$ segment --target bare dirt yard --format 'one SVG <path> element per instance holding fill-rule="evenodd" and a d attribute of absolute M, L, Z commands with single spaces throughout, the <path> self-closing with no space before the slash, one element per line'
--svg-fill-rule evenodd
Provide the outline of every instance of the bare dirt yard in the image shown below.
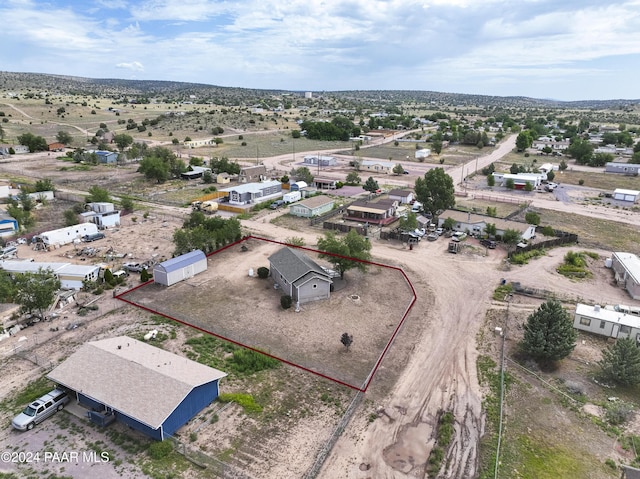
<path fill-rule="evenodd" d="M 235 342 L 267 352 L 274 356 L 356 388 L 362 388 L 414 298 L 411 288 L 399 270 L 371 265 L 365 274 L 355 269 L 347 272 L 343 281 L 336 277 L 335 284 L 339 286 L 327 300 L 315 301 L 301 305 L 297 313 L 295 306 L 284 312 L 280 304 L 281 291 L 274 289 L 273 279 L 259 279 L 257 275 L 249 276 L 249 270 L 256 271 L 260 267 L 269 267 L 268 257 L 285 246 L 253 238 L 208 257 L 208 270 L 192 278 L 167 288 L 152 283 L 121 296 L 127 300 Z M 345 331 L 354 337 L 354 342 L 348 351 L 338 340 Z M 329 269 L 331 264 L 319 258 L 314 252 L 307 250 L 304 254 Z"/>

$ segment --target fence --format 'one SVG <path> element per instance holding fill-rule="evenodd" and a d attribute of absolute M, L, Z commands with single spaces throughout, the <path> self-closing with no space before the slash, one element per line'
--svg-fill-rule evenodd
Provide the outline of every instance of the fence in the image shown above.
<path fill-rule="evenodd" d="M 318 475 L 328 456 L 332 450 L 335 444 L 344 431 L 356 410 L 364 398 L 364 393 L 358 391 L 333 432 L 330 437 L 319 452 L 313 464 L 304 476 L 304 479 L 315 479 Z"/>
<path fill-rule="evenodd" d="M 477 199 L 486 200 L 494 202 L 498 202 L 514 204 L 519 204 L 528 206 L 531 204 L 531 200 L 527 200 L 520 198 L 514 198 L 506 196 L 501 196 L 487 195 L 479 193 L 476 193 L 470 196 L 473 199 Z"/>
<path fill-rule="evenodd" d="M 556 231 L 557 237 L 552 239 L 534 243 L 530 243 L 524 247 L 518 248 L 514 251 L 510 251 L 508 254 L 508 258 L 512 258 L 514 255 L 525 252 L 558 246 L 566 244 L 574 243 L 578 243 L 578 235 L 559 231 Z"/>
<path fill-rule="evenodd" d="M 356 230 L 360 235 L 367 236 L 367 230 L 364 226 L 358 225 L 352 225 L 344 223 L 337 223 L 326 221 L 323 224 L 323 229 L 333 230 L 337 230 L 344 233 L 347 233 L 352 230 Z"/>

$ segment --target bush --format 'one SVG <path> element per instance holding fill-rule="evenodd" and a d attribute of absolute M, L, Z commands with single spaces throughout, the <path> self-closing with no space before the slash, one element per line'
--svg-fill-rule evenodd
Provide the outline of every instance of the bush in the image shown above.
<path fill-rule="evenodd" d="M 582 179 L 580 179 L 578 183 L 580 186 L 584 185 L 584 180 Z"/>
<path fill-rule="evenodd" d="M 633 409 L 631 405 L 622 401 L 619 401 L 612 404 L 606 408 L 605 416 L 608 422 L 612 425 L 620 425 L 626 423 L 631 417 L 633 413 Z"/>
<path fill-rule="evenodd" d="M 282 296 L 281 297 L 280 302 L 283 309 L 287 309 L 291 308 L 292 304 L 292 299 L 290 295 L 284 295 Z"/>
<path fill-rule="evenodd" d="M 257 270 L 258 277 L 262 279 L 264 279 L 268 278 L 269 274 L 269 268 L 265 267 L 259 267 Z"/>
<path fill-rule="evenodd" d="M 258 413 L 262 411 L 262 406 L 256 403 L 254 398 L 251 394 L 235 393 L 224 393 L 219 395 L 218 400 L 223 403 L 230 402 L 234 402 L 242 407 L 245 412 L 250 413 Z"/>
<path fill-rule="evenodd" d="M 170 440 L 164 440 L 160 442 L 153 442 L 149 447 L 147 451 L 150 457 L 156 460 L 162 459 L 169 455 L 173 450 L 173 446 Z"/>

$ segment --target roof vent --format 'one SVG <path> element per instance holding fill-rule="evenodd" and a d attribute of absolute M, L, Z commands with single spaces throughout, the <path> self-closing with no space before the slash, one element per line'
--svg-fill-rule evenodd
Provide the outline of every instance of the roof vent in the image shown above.
<path fill-rule="evenodd" d="M 597 312 L 601 311 L 600 310 L 600 305 L 595 305 L 594 307 L 594 311 Z"/>

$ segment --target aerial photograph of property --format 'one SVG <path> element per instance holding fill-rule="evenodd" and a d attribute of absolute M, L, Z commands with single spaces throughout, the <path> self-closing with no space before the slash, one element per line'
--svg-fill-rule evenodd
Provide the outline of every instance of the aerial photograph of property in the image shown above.
<path fill-rule="evenodd" d="M 357 1 L 193 0 L 6 0 L 1 2 L 0 95 L 0 479 L 640 479 L 640 88 L 640 7 L 637 0 L 568 1 L 390 0 Z"/>

